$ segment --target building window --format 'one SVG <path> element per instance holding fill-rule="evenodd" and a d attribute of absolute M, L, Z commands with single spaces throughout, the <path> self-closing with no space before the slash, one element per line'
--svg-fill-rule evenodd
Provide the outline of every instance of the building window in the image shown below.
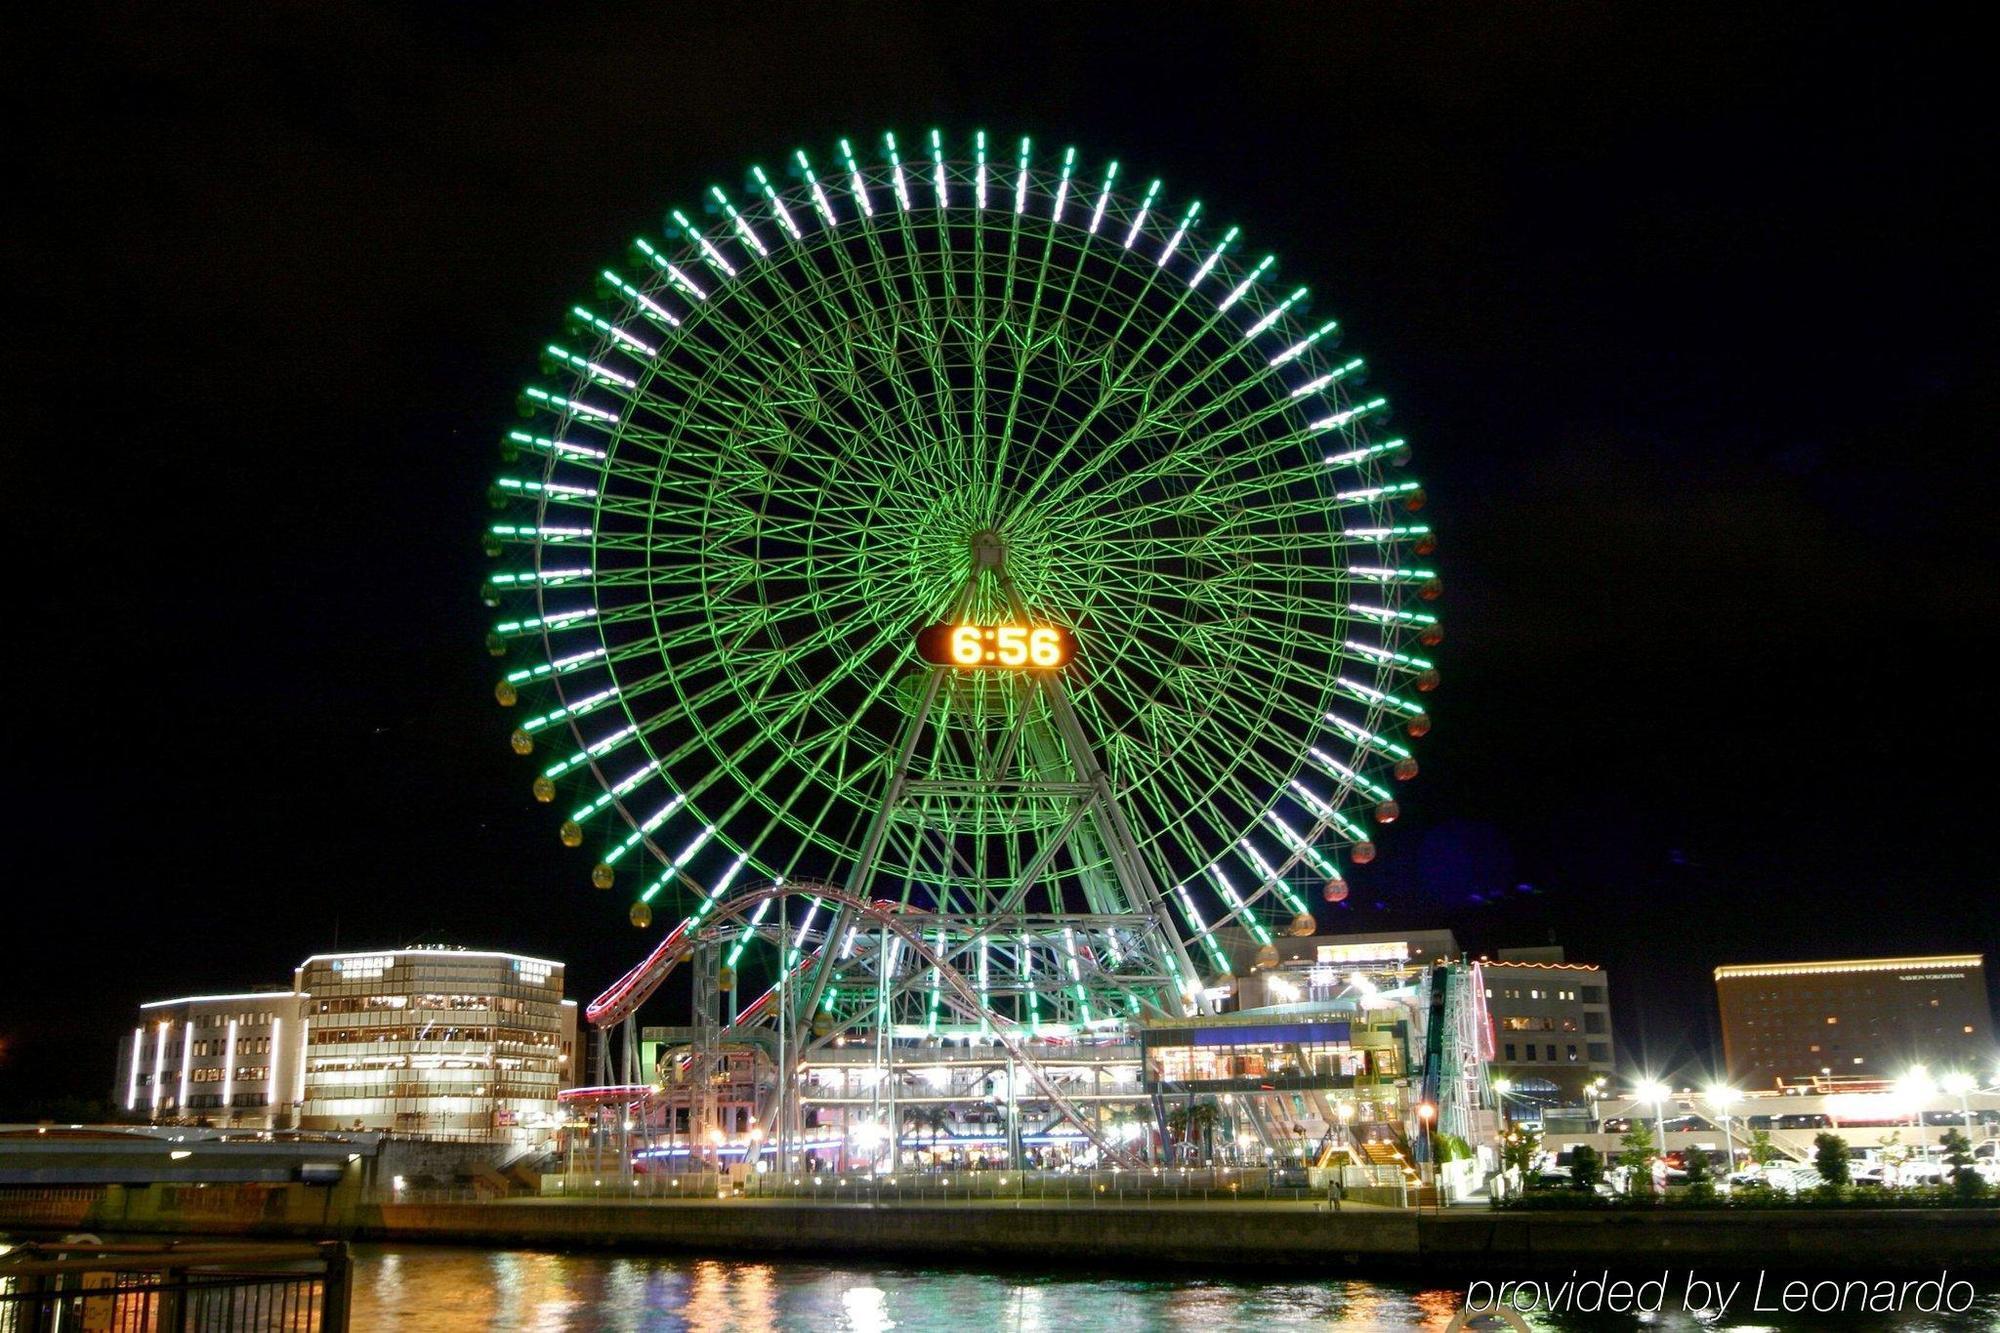
<path fill-rule="evenodd" d="M 1504 1046 L 1504 1059 L 1509 1062 L 1514 1062 L 1517 1058 L 1515 1045 L 1510 1043 Z M 146 1077 L 142 1076 L 142 1083 Z"/>
<path fill-rule="evenodd" d="M 1587 1043 L 1588 1059 L 1594 1063 L 1609 1063 L 1610 1058 L 1608 1043 Z"/>
<path fill-rule="evenodd" d="M 1585 1012 L 1584 1017 L 1584 1032 L 1591 1034 L 1606 1032 L 1605 1015 L 1597 1012 Z"/>
<path fill-rule="evenodd" d="M 1580 991 L 1583 1003 L 1591 1005 L 1602 1005 L 1606 1002 L 1604 988 L 1600 986 L 1583 986 Z"/>
<path fill-rule="evenodd" d="M 1570 1062 L 1576 1062 L 1578 1059 L 1578 1050 L 1577 1046 L 1573 1044 L 1566 1045 L 1566 1059 Z"/>

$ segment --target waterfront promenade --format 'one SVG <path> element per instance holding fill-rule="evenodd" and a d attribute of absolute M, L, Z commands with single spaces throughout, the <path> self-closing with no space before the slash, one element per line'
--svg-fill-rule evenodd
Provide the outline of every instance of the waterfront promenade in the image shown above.
<path fill-rule="evenodd" d="M 307 1237 L 330 1235 L 391 1242 L 473 1243 L 514 1248 L 630 1250 L 777 1257 L 875 1257 L 922 1263 L 1123 1265 L 1130 1263 L 1279 1268 L 1311 1273 L 1412 1271 L 1491 1275 L 1497 1262 L 1510 1270 L 1659 1266 L 1866 1272 L 2000 1271 L 2000 1210 L 1801 1209 L 1567 1213 L 1451 1208 L 1441 1211 L 1354 1206 L 1335 1211 L 1311 1202 L 1004 1200 L 857 1202 L 733 1198 L 640 1200 L 523 1198 L 488 1202 L 379 1202 L 296 1184 L 255 1190 L 255 1197 L 214 1190 L 107 1189 L 0 1193 L 0 1229 Z"/>

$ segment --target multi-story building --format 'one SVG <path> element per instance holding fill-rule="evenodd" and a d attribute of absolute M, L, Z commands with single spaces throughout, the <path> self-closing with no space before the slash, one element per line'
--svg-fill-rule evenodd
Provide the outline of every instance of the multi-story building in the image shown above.
<path fill-rule="evenodd" d="M 1614 1073 L 1614 1040 L 1607 975 L 1600 965 L 1568 962 L 1561 946 L 1499 950 L 1497 957 L 1480 961 L 1484 996 L 1493 1031 L 1492 1076 L 1507 1079 L 1514 1094 L 1539 1103 L 1579 1104 L 1599 1080 L 1609 1083 Z"/>
<path fill-rule="evenodd" d="M 1854 1078 L 1881 1080 L 1898 1078 L 1913 1067 L 1984 1069 L 1991 1061 L 1995 1035 L 1981 954 L 1732 965 L 1714 969 L 1726 1059 L 1731 1079 L 1752 1088 Z"/>
<path fill-rule="evenodd" d="M 296 1074 L 301 996 L 276 988 L 231 994 L 198 996 L 149 1002 L 140 1006 L 140 1022 L 121 1045 L 113 1098 L 128 1112 L 159 1120 L 204 1120 L 216 1125 L 266 1129 L 288 1126 Z"/>
<path fill-rule="evenodd" d="M 556 1093 L 574 1082 L 576 1019 L 574 1004 L 563 1001 L 563 964 L 500 952 L 422 948 L 312 956 L 297 968 L 295 988 L 305 997 L 300 1123 L 302 1128 L 387 1130 L 412 1133 L 488 1135 L 553 1119 Z"/>
<path fill-rule="evenodd" d="M 1268 947 L 1243 930 L 1223 929 L 1215 933 L 1226 952 L 1235 978 L 1235 993 L 1230 1006 L 1238 1010 L 1259 1009 L 1269 1005 L 1330 999 L 1347 990 L 1349 978 L 1358 971 L 1380 982 L 1384 971 L 1412 976 L 1435 963 L 1458 958 L 1462 950 L 1450 930 L 1432 930 L 1276 937 Z"/>
<path fill-rule="evenodd" d="M 580 1064 L 575 1001 L 563 998 L 563 965 L 511 953 L 436 948 L 315 955 L 296 968 L 292 987 L 149 1002 L 140 1007 L 140 1022 L 121 1044 L 113 1097 L 130 1113 L 158 1120 L 263 1129 L 367 1129 L 431 1135 L 522 1137 L 557 1123 L 556 1093 L 576 1083 Z"/>

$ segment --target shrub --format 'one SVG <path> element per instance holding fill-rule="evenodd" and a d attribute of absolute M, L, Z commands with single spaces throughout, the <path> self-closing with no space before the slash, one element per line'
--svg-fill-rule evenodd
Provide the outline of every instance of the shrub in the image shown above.
<path fill-rule="evenodd" d="M 1603 1160 L 1596 1148 L 1589 1145 L 1580 1145 L 1572 1150 L 1570 1171 L 1573 1189 L 1583 1193 L 1594 1194 L 1597 1186 L 1602 1182 L 1604 1170 Z"/>
<path fill-rule="evenodd" d="M 1825 1184 L 1824 1188 L 1836 1189 L 1848 1185 L 1851 1180 L 1847 1140 L 1837 1135 L 1822 1131 L 1814 1137 L 1814 1164 Z"/>

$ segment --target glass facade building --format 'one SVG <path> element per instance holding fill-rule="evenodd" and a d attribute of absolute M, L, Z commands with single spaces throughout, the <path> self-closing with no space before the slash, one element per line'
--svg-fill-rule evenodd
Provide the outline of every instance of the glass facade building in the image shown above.
<path fill-rule="evenodd" d="M 416 948 L 312 956 L 295 969 L 292 987 L 147 1002 L 140 1006 L 139 1022 L 121 1039 L 112 1102 L 132 1118 L 224 1128 L 382 1131 L 426 1136 L 532 1140 L 555 1130 L 558 1092 L 580 1081 L 576 1002 L 564 998 L 563 964 L 510 953 L 449 948 Z"/>
<path fill-rule="evenodd" d="M 437 1136 L 490 1136 L 553 1124 L 556 1092 L 574 1082 L 575 1008 L 563 999 L 563 965 L 507 953 L 449 949 L 413 949 L 314 956 L 298 967 L 296 987 L 304 998 L 300 1127 L 314 1129 L 365 1129 Z"/>

